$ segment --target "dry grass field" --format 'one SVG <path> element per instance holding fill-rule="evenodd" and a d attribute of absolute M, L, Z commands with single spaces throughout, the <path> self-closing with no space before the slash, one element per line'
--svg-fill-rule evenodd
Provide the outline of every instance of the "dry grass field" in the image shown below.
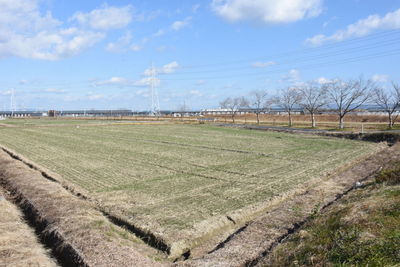
<path fill-rule="evenodd" d="M 13 127 L 0 127 L 0 144 L 11 149 L 57 174 L 96 201 L 102 210 L 133 225 L 142 230 L 150 233 L 169 246 L 171 255 L 177 256 L 189 249 L 201 244 L 213 235 L 229 231 L 250 220 L 265 209 L 271 201 L 281 198 L 299 188 L 305 183 L 312 183 L 313 179 L 327 176 L 336 170 L 380 149 L 379 144 L 307 135 L 298 135 L 216 127 L 207 125 L 106 125 L 89 126 L 90 122 L 80 121 L 79 126 L 72 121 L 66 123 L 60 123 L 59 127 L 37 127 L 24 123 L 15 123 Z"/>

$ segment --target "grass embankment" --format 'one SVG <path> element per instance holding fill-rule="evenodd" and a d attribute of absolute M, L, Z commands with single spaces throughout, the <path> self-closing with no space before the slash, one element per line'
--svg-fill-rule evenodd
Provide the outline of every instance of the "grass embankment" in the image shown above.
<path fill-rule="evenodd" d="M 40 235 L 43 241 L 51 247 L 59 260 L 66 266 L 126 266 L 130 265 L 141 266 L 157 266 L 149 257 L 156 257 L 163 256 L 158 252 L 148 247 L 139 239 L 128 231 L 113 224 L 90 203 L 74 196 L 63 188 L 60 184 L 51 181 L 42 176 L 41 172 L 31 169 L 23 163 L 12 158 L 4 152 L 0 150 L 0 183 L 11 192 L 11 195 Z M 21 237 L 16 236 L 9 238 L 10 242 L 18 241 Z M 7 220 L 7 216 L 3 217 L 3 212 L 0 212 L 0 221 Z M 8 227 L 14 227 L 18 227 L 17 223 L 11 223 Z M 0 227 L 0 241 L 3 237 L 3 232 Z M 30 266 L 22 264 L 16 266 Z M 42 266 L 40 261 L 37 266 Z"/>
<path fill-rule="evenodd" d="M 57 266 L 54 260 L 49 257 L 48 253 L 39 242 L 34 232 L 25 221 L 22 214 L 17 207 L 5 199 L 4 194 L 0 188 L 0 266 L 35 266 L 50 267 Z"/>
<path fill-rule="evenodd" d="M 270 266 L 392 266 L 400 264 L 400 161 L 396 161 L 389 169 L 384 170 L 371 182 L 363 188 L 355 190 L 325 212 L 317 216 L 301 230 L 277 248 L 263 264 Z"/>

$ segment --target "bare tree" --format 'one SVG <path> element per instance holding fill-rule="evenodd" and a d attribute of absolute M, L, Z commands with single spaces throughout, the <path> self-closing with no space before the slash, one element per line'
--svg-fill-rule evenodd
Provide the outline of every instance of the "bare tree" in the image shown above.
<path fill-rule="evenodd" d="M 285 110 L 288 114 L 289 120 L 289 127 L 292 127 L 293 122 L 292 121 L 292 113 L 295 107 L 300 103 L 301 99 L 298 88 L 291 87 L 287 87 L 287 88 L 281 90 L 278 97 L 277 96 L 273 102 L 274 102 L 285 109 Z"/>
<path fill-rule="evenodd" d="M 326 91 L 326 86 L 315 82 L 308 82 L 307 84 L 299 88 L 299 93 L 301 97 L 301 102 L 298 104 L 310 113 L 312 124 L 312 128 L 315 128 L 316 126 L 315 114 L 325 105 L 327 104 Z"/>
<path fill-rule="evenodd" d="M 253 108 L 256 115 L 257 120 L 257 124 L 259 124 L 259 116 L 261 112 L 265 109 L 268 104 L 266 100 L 267 96 L 267 92 L 265 91 L 259 90 L 255 90 L 250 93 L 251 97 L 251 107 Z"/>
<path fill-rule="evenodd" d="M 393 128 L 394 124 L 397 119 L 399 115 L 398 113 L 394 115 L 396 111 L 400 108 L 400 86 L 392 82 L 392 86 L 391 90 L 386 90 L 380 87 L 375 88 L 373 92 L 374 98 L 374 102 L 380 107 L 385 110 L 385 111 L 388 115 L 388 119 L 389 123 L 388 126 L 389 128 Z"/>
<path fill-rule="evenodd" d="M 235 116 L 239 109 L 240 108 L 248 107 L 249 105 L 249 103 L 247 99 L 243 97 L 239 97 L 233 98 L 229 97 L 220 103 L 220 107 L 228 109 L 230 111 L 232 119 L 232 122 L 235 123 Z"/>
<path fill-rule="evenodd" d="M 342 129 L 344 128 L 344 117 L 350 112 L 354 111 L 367 101 L 370 97 L 370 93 L 372 89 L 375 85 L 371 80 L 364 81 L 361 77 L 357 80 L 352 80 L 344 81 L 337 79 L 326 84 L 327 88 L 328 97 L 330 101 L 336 105 L 336 111 L 339 117 L 339 128 Z"/>

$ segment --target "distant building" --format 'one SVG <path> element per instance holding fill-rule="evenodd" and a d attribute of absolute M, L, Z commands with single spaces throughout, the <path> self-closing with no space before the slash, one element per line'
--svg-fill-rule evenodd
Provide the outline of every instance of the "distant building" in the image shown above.
<path fill-rule="evenodd" d="M 38 117 L 43 116 L 43 112 L 33 111 L 0 111 L 0 117 L 3 118 L 14 117 L 18 118 L 27 117 Z"/>
<path fill-rule="evenodd" d="M 205 109 L 201 110 L 200 114 L 203 115 L 228 115 L 232 113 L 233 112 L 229 109 L 221 108 L 218 108 L 214 109 Z"/>
<path fill-rule="evenodd" d="M 215 109 L 203 109 L 201 112 L 202 115 L 229 115 L 233 114 L 231 109 L 221 108 L 217 108 Z M 284 115 L 288 113 L 284 110 L 285 109 L 275 107 L 274 108 L 264 109 L 260 111 L 260 114 L 267 114 Z M 257 111 L 256 109 L 248 108 L 241 108 L 239 109 L 233 111 L 235 111 L 237 115 L 251 114 L 255 114 Z M 294 114 L 304 114 L 304 113 L 303 109 L 299 108 L 295 108 L 292 112 Z"/>

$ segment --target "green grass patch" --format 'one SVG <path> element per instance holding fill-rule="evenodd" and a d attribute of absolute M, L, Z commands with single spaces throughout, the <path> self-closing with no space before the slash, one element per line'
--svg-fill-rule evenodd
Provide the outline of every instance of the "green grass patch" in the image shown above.
<path fill-rule="evenodd" d="M 277 266 L 393 266 L 400 263 L 400 185 L 376 184 L 364 189 L 360 189 L 347 196 L 329 210 L 318 216 L 287 241 L 279 246 L 269 257 L 268 265 Z"/>

